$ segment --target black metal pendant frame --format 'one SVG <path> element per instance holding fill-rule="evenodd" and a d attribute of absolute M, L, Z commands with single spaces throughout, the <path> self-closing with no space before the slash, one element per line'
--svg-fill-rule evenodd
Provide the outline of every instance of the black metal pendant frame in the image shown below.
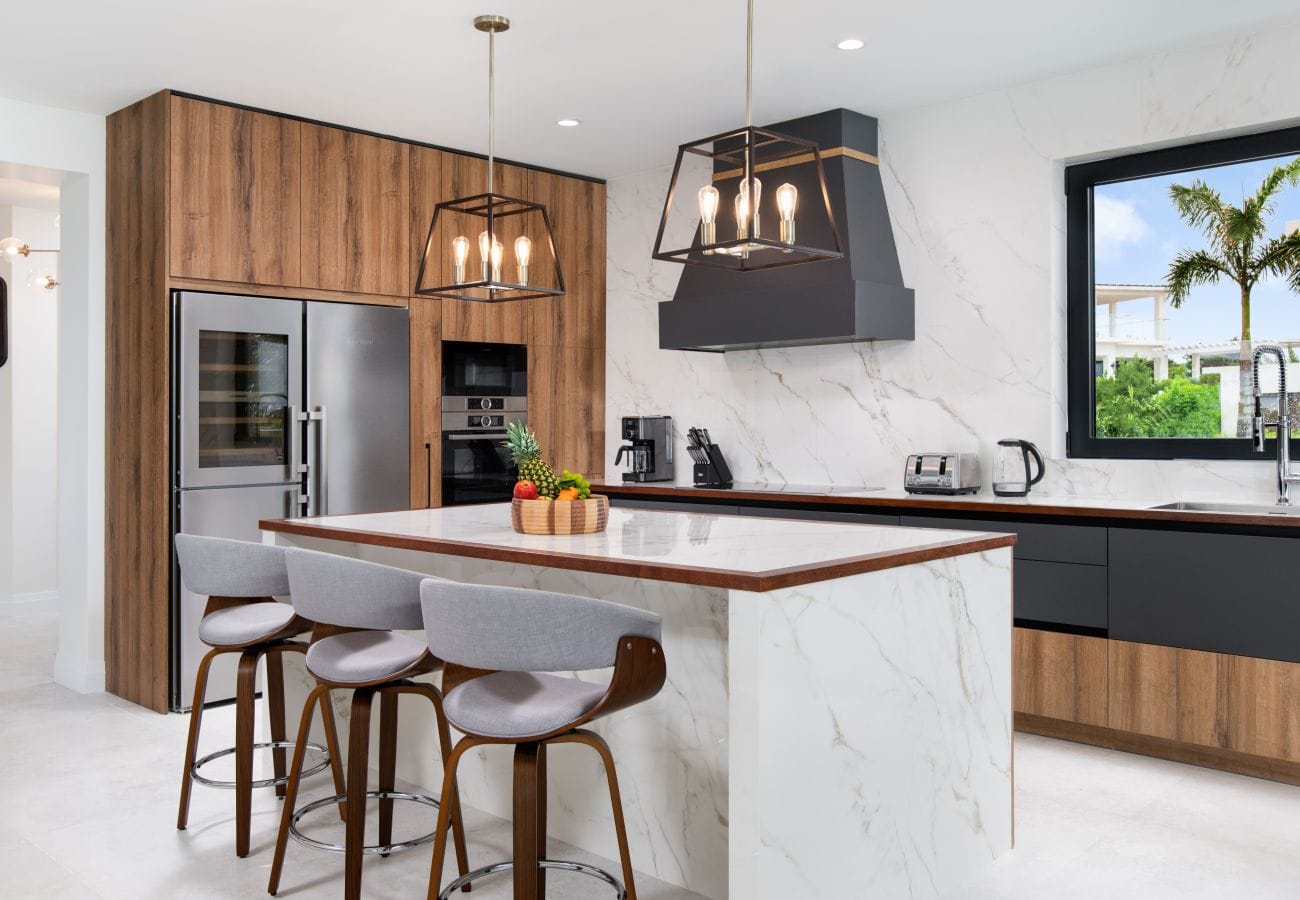
<path fill-rule="evenodd" d="M 534 202 L 489 192 L 437 204 L 431 222 L 415 285 L 415 295 L 494 303 L 564 295 L 566 291 L 561 264 L 556 251 L 553 229 L 545 206 Z M 496 221 L 518 216 L 539 215 L 546 234 L 545 245 L 555 276 L 555 288 L 535 284 L 524 284 L 481 278 L 458 283 L 424 286 L 426 275 L 431 267 L 430 260 L 436 258 L 434 240 L 440 218 L 445 212 L 482 218 L 490 243 L 497 238 Z"/>
<path fill-rule="evenodd" d="M 843 254 L 825 175 L 820 147 L 816 142 L 753 126 L 747 127 L 684 144 L 679 147 L 653 250 L 653 259 L 744 272 L 841 258 Z M 734 177 L 748 180 L 769 170 L 792 166 L 814 165 L 830 239 L 830 247 L 775 240 L 754 235 L 754 216 L 749 216 L 747 236 L 705 245 L 701 243 L 701 227 L 697 224 L 690 248 L 663 250 L 664 236 L 678 184 L 683 161 L 688 153 L 713 160 L 714 184 Z M 751 249 L 749 255 L 743 256 L 726 251 L 747 246 Z"/>

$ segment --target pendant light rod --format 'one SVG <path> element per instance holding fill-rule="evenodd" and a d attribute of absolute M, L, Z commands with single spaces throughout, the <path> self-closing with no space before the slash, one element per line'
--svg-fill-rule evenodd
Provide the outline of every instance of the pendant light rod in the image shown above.
<path fill-rule="evenodd" d="M 488 169 L 487 190 L 489 194 L 494 193 L 494 128 L 495 110 L 494 106 L 495 54 L 495 34 L 509 30 L 510 24 L 508 17 L 494 15 L 483 15 L 475 18 L 474 25 L 476 29 L 488 33 L 489 37 L 488 82 Z"/>
<path fill-rule="evenodd" d="M 748 0 L 747 17 L 746 99 L 745 110 L 745 122 L 747 128 L 752 126 L 753 65 L 753 39 L 754 17 L 754 0 Z"/>

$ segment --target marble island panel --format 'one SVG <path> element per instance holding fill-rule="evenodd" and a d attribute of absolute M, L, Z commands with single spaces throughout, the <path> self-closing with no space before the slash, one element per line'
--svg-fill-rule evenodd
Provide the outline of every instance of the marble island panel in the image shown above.
<path fill-rule="evenodd" d="M 669 681 L 655 699 L 595 723 L 617 758 L 635 868 L 712 898 L 857 897 L 936 898 L 1010 848 L 1012 840 L 1011 542 L 1007 536 L 612 508 L 609 530 L 601 535 L 544 538 L 513 533 L 505 504 L 265 523 L 267 541 L 358 557 L 465 582 L 529 587 L 614 600 L 661 614 Z M 611 859 L 617 852 L 599 761 L 576 748 L 549 756 L 550 834 Z M 480 748 L 461 763 L 461 792 L 466 804 L 507 818 L 512 811 L 510 753 L 500 748 Z M 435 791 L 441 775 L 433 724 L 421 705 L 402 710 L 398 775 Z M 763 586 L 765 574 L 785 568 L 803 572 L 794 583 Z M 307 695 L 309 684 L 289 685 L 290 703 Z M 578 673 L 599 681 L 609 673 Z"/>

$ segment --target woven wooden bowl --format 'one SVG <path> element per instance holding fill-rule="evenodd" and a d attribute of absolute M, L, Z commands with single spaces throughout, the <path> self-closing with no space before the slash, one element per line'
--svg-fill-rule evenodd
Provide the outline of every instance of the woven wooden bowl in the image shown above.
<path fill-rule="evenodd" d="M 609 502 L 607 496 L 594 494 L 586 500 L 529 500 L 513 499 L 511 515 L 513 528 L 517 533 L 543 535 L 595 533 L 607 529 Z"/>

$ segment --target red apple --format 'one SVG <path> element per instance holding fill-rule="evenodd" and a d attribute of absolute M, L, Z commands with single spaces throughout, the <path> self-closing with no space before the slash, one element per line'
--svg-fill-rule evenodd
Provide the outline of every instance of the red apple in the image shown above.
<path fill-rule="evenodd" d="M 517 482 L 514 488 L 513 493 L 514 498 L 524 500 L 533 500 L 538 498 L 538 489 L 535 483 L 530 480 L 525 479 Z"/>

